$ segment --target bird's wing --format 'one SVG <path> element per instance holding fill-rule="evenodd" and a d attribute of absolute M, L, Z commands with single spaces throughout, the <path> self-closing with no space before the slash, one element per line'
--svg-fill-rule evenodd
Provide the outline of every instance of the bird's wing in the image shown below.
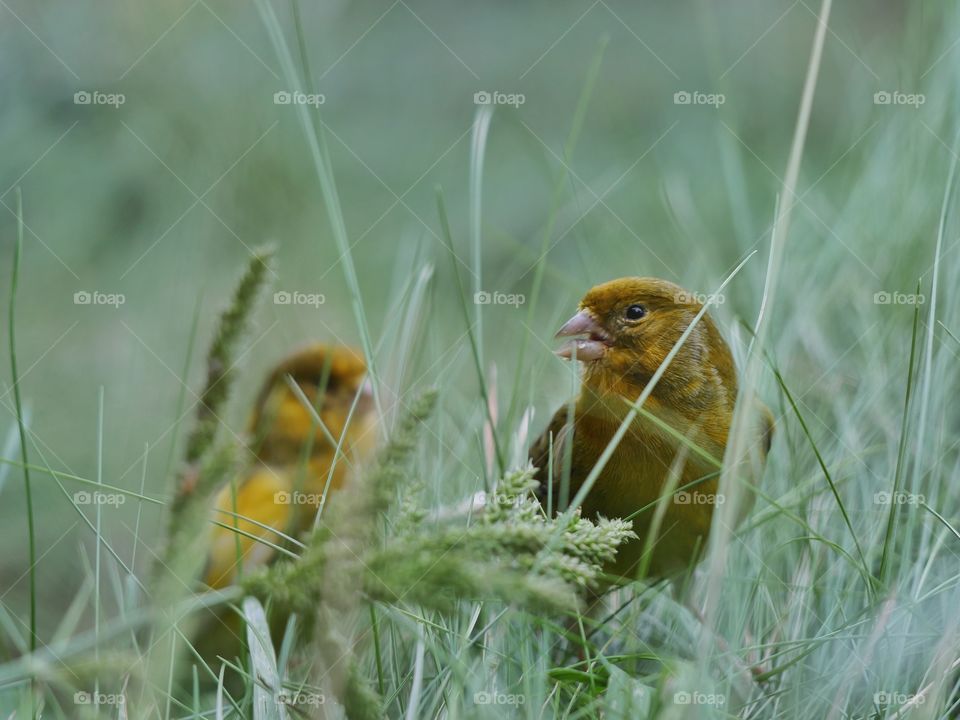
<path fill-rule="evenodd" d="M 559 480 L 562 476 L 565 443 L 570 434 L 568 420 L 568 407 L 564 405 L 557 410 L 547 428 L 531 446 L 529 454 L 530 461 L 537 469 L 535 477 L 540 484 L 535 493 L 545 510 L 548 504 L 548 497 L 552 497 L 552 511 L 556 513 L 559 496 Z"/>
<path fill-rule="evenodd" d="M 293 508 L 290 502 L 291 483 L 289 473 L 275 472 L 266 466 L 252 471 L 239 482 L 235 492 L 229 484 L 221 489 L 217 497 L 212 519 L 221 524 L 213 527 L 204 580 L 209 587 L 220 588 L 232 583 L 240 566 L 246 569 L 265 564 L 275 551 L 271 545 L 283 544 L 283 533 L 289 530 Z M 267 542 L 259 542 L 256 537 Z"/>

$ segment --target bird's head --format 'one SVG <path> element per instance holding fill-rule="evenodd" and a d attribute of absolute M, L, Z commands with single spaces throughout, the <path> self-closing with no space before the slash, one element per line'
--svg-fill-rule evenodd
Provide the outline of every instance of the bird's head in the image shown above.
<path fill-rule="evenodd" d="M 610 281 L 592 288 L 581 301 L 577 312 L 557 333 L 557 337 L 572 338 L 556 353 L 561 357 L 580 360 L 584 366 L 584 384 L 598 395 L 614 393 L 633 400 L 639 395 L 702 307 L 696 296 L 671 282 L 654 278 L 630 277 Z M 732 356 L 727 345 L 709 316 L 704 315 L 687 338 L 654 389 L 653 398 L 675 407 L 712 402 L 717 393 L 728 395 L 731 403 L 736 394 L 736 375 Z"/>
<path fill-rule="evenodd" d="M 368 432 L 369 424 L 375 414 L 363 356 L 351 347 L 313 344 L 287 357 L 270 372 L 263 384 L 254 406 L 249 425 L 259 457 L 266 462 L 285 462 L 299 460 L 306 444 L 312 440 L 313 453 L 333 450 L 329 436 L 339 441 L 354 402 L 357 403 L 342 449 L 347 453 L 355 440 L 363 439 L 372 443 L 376 433 Z M 330 436 L 316 423 L 313 415 L 305 405 L 304 399 L 319 415 Z M 291 383 L 299 387 L 302 397 L 292 388 Z"/>

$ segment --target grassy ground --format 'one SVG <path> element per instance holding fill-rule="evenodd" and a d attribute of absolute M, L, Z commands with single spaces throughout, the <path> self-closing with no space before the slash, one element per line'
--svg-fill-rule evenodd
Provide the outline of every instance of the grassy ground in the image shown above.
<path fill-rule="evenodd" d="M 451 611 L 397 600 L 321 617 L 357 641 L 351 667 L 382 696 L 388 717 L 590 717 L 935 718 L 955 716 L 958 693 L 959 416 L 953 403 L 958 383 L 960 261 L 955 207 L 957 15 L 935 4 L 853 2 L 832 7 L 817 71 L 818 4 L 754 2 L 723 12 L 702 1 L 653 6 L 601 2 L 489 6 L 440 2 L 304 5 L 299 22 L 287 3 L 182 2 L 153 7 L 14 2 L 1 6 L 4 62 L 1 296 L 16 301 L 14 329 L 22 411 L 16 409 L 10 351 L 3 365 L 0 484 L 0 710 L 29 718 L 31 678 L 47 718 L 96 713 L 76 692 L 117 696 L 126 681 L 174 677 L 184 693 L 157 683 L 124 707 L 100 706 L 103 716 L 217 717 L 216 668 L 199 667 L 194 698 L 189 654 L 157 675 L 158 658 L 145 652 L 145 592 L 164 537 L 175 473 L 205 376 L 204 351 L 252 248 L 272 239 L 279 248 L 268 291 L 238 349 L 239 376 L 223 417 L 238 431 L 264 368 L 310 338 L 367 346 L 391 426 L 426 385 L 439 389 L 438 407 L 419 436 L 411 472 L 427 513 L 495 486 L 499 473 L 485 440 L 483 391 L 496 398 L 496 430 L 506 468 L 520 466 L 530 440 L 575 387 L 568 367 L 552 355 L 551 335 L 591 284 L 625 274 L 660 275 L 698 292 L 712 293 L 746 257 L 714 311 L 748 381 L 779 418 L 761 497 L 747 522 L 732 536 L 720 535 L 685 587 L 627 587 L 608 598 L 609 618 L 586 643 L 562 639 L 569 619 L 528 601 L 461 599 Z M 316 678 L 317 668 L 338 665 L 323 643 L 315 653 L 281 653 L 280 671 L 290 686 L 310 678 L 296 712 L 337 716 L 343 696 Z M 97 509 L 77 498 L 91 481 L 142 494 Z M 274 102 L 302 82 L 306 58 L 319 107 Z M 12 292 L 18 187 L 24 201 L 19 286 Z M 28 513 L 17 426 L 24 419 L 33 513 Z M 322 295 L 323 303 L 292 306 L 273 301 L 274 291 Z M 517 303 L 477 305 L 476 292 L 513 294 Z M 481 92 L 504 94 L 491 114 L 473 100 Z M 249 680 L 231 691 L 238 707 L 254 690 Z M 807 78 L 810 122 L 798 121 Z M 439 220 L 437 186 L 450 221 L 449 234 Z M 584 638 L 594 630 L 595 616 L 582 618 Z M 763 305 L 760 341 L 749 344 Z"/>

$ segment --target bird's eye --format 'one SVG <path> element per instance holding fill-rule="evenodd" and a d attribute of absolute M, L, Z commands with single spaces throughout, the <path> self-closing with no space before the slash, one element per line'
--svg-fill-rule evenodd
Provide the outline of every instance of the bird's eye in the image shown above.
<path fill-rule="evenodd" d="M 641 305 L 635 304 L 627 307 L 625 315 L 628 320 L 638 320 L 645 316 L 647 310 Z"/>

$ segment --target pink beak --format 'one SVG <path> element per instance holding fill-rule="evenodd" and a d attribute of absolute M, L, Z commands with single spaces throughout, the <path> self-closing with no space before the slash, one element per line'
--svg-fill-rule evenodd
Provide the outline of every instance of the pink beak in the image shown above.
<path fill-rule="evenodd" d="M 566 322 L 556 334 L 557 338 L 566 337 L 587 336 L 572 340 L 563 345 L 556 353 L 560 357 L 568 359 L 575 359 L 586 362 L 598 360 L 602 358 L 608 347 L 609 335 L 588 311 L 581 310 Z"/>

